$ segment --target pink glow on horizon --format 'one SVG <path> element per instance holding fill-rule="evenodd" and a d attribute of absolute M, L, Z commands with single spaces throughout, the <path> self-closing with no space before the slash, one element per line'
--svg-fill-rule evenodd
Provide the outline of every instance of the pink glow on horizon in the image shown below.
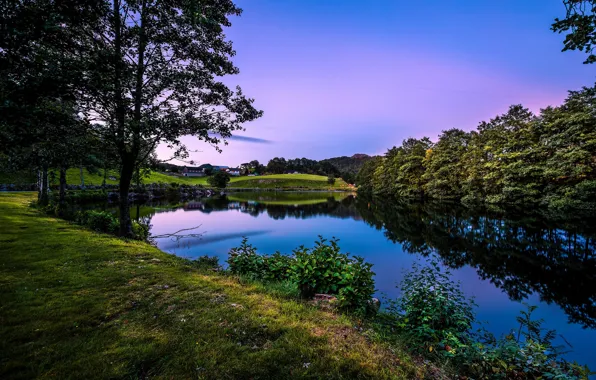
<path fill-rule="evenodd" d="M 454 128 L 473 131 L 480 122 L 507 111 L 510 105 L 520 103 L 537 113 L 542 107 L 561 104 L 570 89 L 579 89 L 591 75 L 579 62 L 576 72 L 570 72 L 562 58 L 531 60 L 536 69 L 533 76 L 527 76 L 527 68 L 518 66 L 533 54 L 541 54 L 543 48 L 558 55 L 559 43 L 547 28 L 533 31 L 536 35 L 545 36 L 541 43 L 526 47 L 526 55 L 510 56 L 508 65 L 503 63 L 503 55 L 495 52 L 495 61 L 486 60 L 486 55 L 462 54 L 436 42 L 412 35 L 395 33 L 392 28 L 368 34 L 357 28 L 334 28 L 321 19 L 307 29 L 305 25 L 282 19 L 262 19 L 284 7 L 279 3 L 247 2 L 244 6 L 247 12 L 236 21 L 229 34 L 238 53 L 234 60 L 241 70 L 241 75 L 224 79 L 231 86 L 240 85 L 248 96 L 255 98 L 256 107 L 265 111 L 261 119 L 245 125 L 246 131 L 238 134 L 273 141 L 267 145 L 231 140 L 220 155 L 211 147 L 193 138 L 182 139 L 192 148 L 202 151 L 191 156 L 195 161 L 234 166 L 255 159 L 264 163 L 276 156 L 288 158 L 303 157 L 318 159 L 358 153 L 377 154 L 399 144 L 406 138 L 428 136 L 434 141 L 443 130 Z M 167 156 L 167 148 L 160 146 L 157 153 L 161 157 Z M 374 13 L 380 10 L 370 6 L 362 11 Z M 290 2 L 288 7 L 297 6 L 301 2 Z"/>
<path fill-rule="evenodd" d="M 456 127 L 466 130 L 473 130 L 480 121 L 486 120 L 506 111 L 511 104 L 521 103 L 535 112 L 546 106 L 560 104 L 566 95 L 566 91 L 528 84 L 507 74 L 467 64 L 409 52 L 406 56 L 357 48 L 363 53 L 350 59 L 349 50 L 330 57 L 323 62 L 305 62 L 297 72 L 266 72 L 265 68 L 254 69 L 235 78 L 227 79 L 230 84 L 236 79 L 246 93 L 255 98 L 256 106 L 265 111 L 264 117 L 245 126 L 247 130 L 243 135 L 273 140 L 272 145 L 258 145 L 234 140 L 219 154 L 211 147 L 190 137 L 183 140 L 193 148 L 203 151 L 192 156 L 199 161 L 235 165 L 254 159 L 264 162 L 275 156 L 321 158 L 358 153 L 376 154 L 400 143 L 404 138 L 429 136 L 434 141 L 442 130 Z M 349 140 L 346 149 L 333 150 L 335 142 Z M 167 147 L 158 147 L 160 157 L 167 156 Z M 369 60 L 375 62 L 373 67 L 366 66 Z"/>

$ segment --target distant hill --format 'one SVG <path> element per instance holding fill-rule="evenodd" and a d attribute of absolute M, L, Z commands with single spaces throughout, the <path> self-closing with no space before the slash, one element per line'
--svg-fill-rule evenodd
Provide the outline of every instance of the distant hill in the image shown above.
<path fill-rule="evenodd" d="M 322 160 L 321 163 L 329 163 L 342 173 L 348 173 L 357 174 L 360 169 L 365 162 L 373 158 L 366 154 L 355 154 L 351 157 L 347 156 L 336 157 Z"/>

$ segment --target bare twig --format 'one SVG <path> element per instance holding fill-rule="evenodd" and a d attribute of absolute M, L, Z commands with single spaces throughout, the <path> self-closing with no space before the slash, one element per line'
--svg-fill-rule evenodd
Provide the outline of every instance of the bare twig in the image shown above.
<path fill-rule="evenodd" d="M 184 238 L 201 238 L 203 235 L 203 233 L 179 234 L 182 232 L 188 231 L 195 230 L 201 227 L 201 225 L 198 225 L 198 226 L 179 230 L 173 233 L 164 234 L 160 235 L 151 235 L 150 238 L 153 239 L 159 239 L 168 238 L 172 240 L 173 241 L 178 241 Z"/>

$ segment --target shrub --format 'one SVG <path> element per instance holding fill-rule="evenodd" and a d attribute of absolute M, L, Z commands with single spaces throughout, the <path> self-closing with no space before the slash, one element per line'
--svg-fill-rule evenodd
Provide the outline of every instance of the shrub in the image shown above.
<path fill-rule="evenodd" d="M 205 270 L 214 269 L 218 270 L 222 267 L 220 267 L 218 258 L 214 256 L 210 257 L 206 255 L 199 257 L 191 262 L 193 266 L 194 267 L 201 270 Z"/>
<path fill-rule="evenodd" d="M 256 279 L 264 279 L 265 257 L 258 254 L 255 247 L 248 243 L 248 238 L 244 237 L 241 243 L 240 247 L 233 248 L 230 250 L 229 257 L 227 261 L 229 265 L 229 269 L 233 274 L 244 275 Z"/>
<path fill-rule="evenodd" d="M 119 228 L 119 224 L 118 219 L 108 212 L 102 211 L 97 211 L 92 210 L 83 212 L 77 214 L 75 221 L 78 223 L 86 226 L 93 230 L 100 232 L 112 233 L 113 234 L 117 233 Z"/>
<path fill-rule="evenodd" d="M 228 182 L 230 182 L 230 178 L 229 174 L 223 171 L 219 170 L 214 174 L 207 179 L 207 182 L 213 187 L 219 188 L 222 189 L 226 187 Z"/>
<path fill-rule="evenodd" d="M 383 332 L 395 335 L 399 339 L 406 338 L 412 350 L 433 358 L 447 359 L 449 364 L 460 376 L 478 379 L 554 379 L 573 380 L 588 379 L 589 368 L 569 363 L 560 358 L 562 352 L 561 347 L 554 346 L 555 331 L 542 329 L 543 320 L 532 320 L 532 313 L 537 307 L 531 306 L 516 319 L 520 324 L 516 331 L 500 339 L 485 331 L 472 332 L 472 327 L 475 321 L 474 306 L 473 301 L 467 300 L 458 284 L 451 281 L 449 271 L 442 271 L 435 261 L 425 268 L 415 263 L 412 270 L 406 274 L 401 284 L 402 299 L 391 301 L 385 312 L 378 317 L 381 327 L 390 327 Z"/>
<path fill-rule="evenodd" d="M 374 292 L 374 274 L 371 270 L 372 264 L 366 263 L 359 257 L 350 258 L 348 254 L 341 253 L 336 239 L 327 243 L 326 239 L 320 238 L 312 250 L 301 247 L 295 250 L 293 256 L 284 255 L 278 252 L 270 256 L 258 254 L 256 248 L 249 243 L 245 237 L 240 246 L 231 250 L 228 259 L 229 269 L 232 273 L 244 276 L 257 280 L 275 282 L 291 281 L 299 290 L 302 297 L 310 298 L 316 293 L 332 294 L 337 296 L 337 305 L 341 308 L 365 312 Z"/>
<path fill-rule="evenodd" d="M 290 279 L 291 269 L 292 263 L 294 262 L 294 258 L 290 256 L 282 254 L 280 252 L 276 252 L 270 256 L 265 256 L 264 265 L 264 272 L 263 279 L 269 281 L 282 281 Z"/>
<path fill-rule="evenodd" d="M 246 236 L 242 241 L 240 247 L 234 248 L 230 251 L 228 261 L 229 269 L 232 273 L 248 277 L 254 279 L 268 281 L 280 281 L 287 280 L 290 275 L 290 270 L 293 259 L 291 256 L 284 255 L 278 252 L 270 256 L 258 254 L 255 247 L 248 243 Z"/>
<path fill-rule="evenodd" d="M 473 309 L 475 305 L 472 300 L 468 300 L 460 289 L 459 283 L 454 283 L 450 278 L 450 271 L 442 272 L 437 262 L 433 261 L 429 266 L 423 267 L 416 263 L 413 264 L 412 270 L 407 273 L 401 283 L 401 299 L 389 303 L 387 309 L 396 319 L 399 328 L 412 340 L 417 351 L 431 351 L 438 347 L 449 347 L 456 349 L 469 344 L 471 338 L 470 333 L 475 317 Z"/>
<path fill-rule="evenodd" d="M 303 297 L 311 297 L 316 293 L 321 293 L 337 295 L 339 307 L 355 309 L 364 311 L 374 292 L 374 273 L 371 269 L 372 264 L 366 262 L 360 257 L 350 258 L 348 254 L 341 253 L 336 239 L 331 240 L 328 245 L 326 240 L 319 236 L 319 240 L 315 243 L 315 247 L 309 250 L 302 246 L 294 251 L 295 260 L 291 267 L 292 275 Z"/>
<path fill-rule="evenodd" d="M 150 225 L 149 225 L 135 221 L 133 221 L 132 224 L 132 229 L 134 237 L 136 240 L 140 240 L 145 241 L 149 239 L 149 235 Z"/>

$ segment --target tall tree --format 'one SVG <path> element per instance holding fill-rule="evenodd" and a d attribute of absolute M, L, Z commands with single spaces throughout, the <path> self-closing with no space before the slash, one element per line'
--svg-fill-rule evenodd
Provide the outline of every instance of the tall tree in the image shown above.
<path fill-rule="evenodd" d="M 223 28 L 231 25 L 229 17 L 241 15 L 241 10 L 230 0 L 115 0 L 102 2 L 106 9 L 100 27 L 86 31 L 89 68 L 89 80 L 85 95 L 87 116 L 102 121 L 98 132 L 116 148 L 120 161 L 120 235 L 132 236 L 132 228 L 128 199 L 129 189 L 135 170 L 158 144 L 163 143 L 175 149 L 177 157 L 185 158 L 189 152 L 180 138 L 186 135 L 192 135 L 219 148 L 234 131 L 242 129 L 244 123 L 260 117 L 263 113 L 252 106 L 253 100 L 245 97 L 238 86 L 234 92 L 218 79 L 239 72 L 230 59 L 235 54 L 230 41 L 226 40 Z"/>
<path fill-rule="evenodd" d="M 423 176 L 426 183 L 426 190 L 429 196 L 436 198 L 460 198 L 462 195 L 462 187 L 464 176 L 462 158 L 468 147 L 470 138 L 470 134 L 458 129 L 450 129 L 441 134 L 437 143 L 428 152 L 426 156 L 424 165 L 426 170 Z"/>
<path fill-rule="evenodd" d="M 267 172 L 273 173 L 276 174 L 280 174 L 284 173 L 287 169 L 287 161 L 283 158 L 275 157 L 269 161 L 266 167 Z"/>
<path fill-rule="evenodd" d="M 425 170 L 425 158 L 429 149 L 433 146 L 429 138 L 425 137 L 421 139 L 408 138 L 402 143 L 403 155 L 403 160 L 400 164 L 398 171 L 397 182 L 397 188 L 398 194 L 405 196 L 424 197 L 424 189 L 425 181 L 423 177 Z"/>
<path fill-rule="evenodd" d="M 3 29 L 0 39 L 0 102 L 2 108 L 0 115 L 0 148 L 6 152 L 15 167 L 34 167 L 40 170 L 39 197 L 40 204 L 48 204 L 47 171 L 50 166 L 63 166 L 65 162 L 82 151 L 73 147 L 85 132 L 87 124 L 78 117 L 77 97 L 83 75 L 79 58 L 79 33 L 82 28 L 94 23 L 98 17 L 97 1 L 76 0 L 32 0 L 28 1 L 8 0 L 0 3 L 0 23 Z"/>

